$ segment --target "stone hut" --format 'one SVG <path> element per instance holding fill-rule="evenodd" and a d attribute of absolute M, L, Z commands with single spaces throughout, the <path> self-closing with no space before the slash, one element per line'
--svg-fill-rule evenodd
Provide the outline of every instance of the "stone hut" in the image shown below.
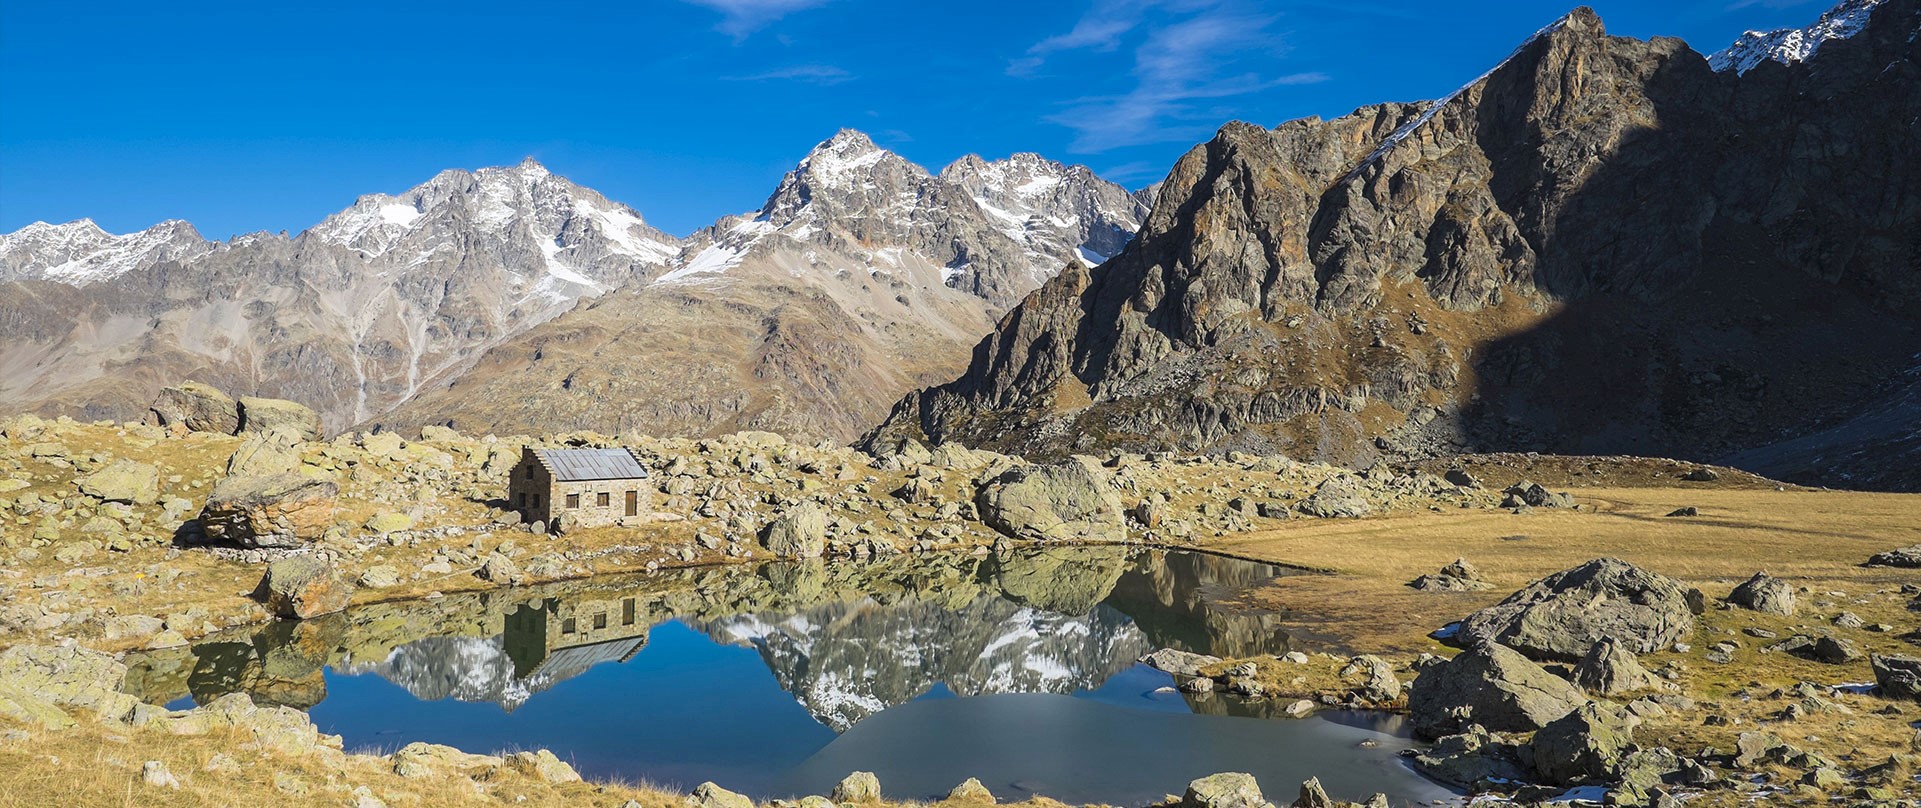
<path fill-rule="evenodd" d="M 541 522 L 555 530 L 637 524 L 651 511 L 649 472 L 633 452 L 626 449 L 537 449 L 524 446 L 521 460 L 512 470 L 509 488 L 509 503 L 528 522 Z"/>

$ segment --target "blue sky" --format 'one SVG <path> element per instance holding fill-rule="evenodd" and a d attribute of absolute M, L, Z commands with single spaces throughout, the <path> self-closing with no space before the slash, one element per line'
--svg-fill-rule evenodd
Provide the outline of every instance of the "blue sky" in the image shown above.
<path fill-rule="evenodd" d="M 634 207 L 663 230 L 683 235 L 724 214 L 757 208 L 782 174 L 815 143 L 848 126 L 934 170 L 969 151 L 993 158 L 1024 150 L 1086 165 L 1133 188 L 1157 179 L 1180 154 L 1231 118 L 1271 124 L 1310 114 L 1333 116 L 1376 101 L 1436 98 L 1478 75 L 1573 2 L 1370 0 L 1121 0 L 922 2 L 887 0 L 721 0 L 384 2 L 316 4 L 19 0 L 0 5 L 0 233 L 29 223 L 91 217 L 112 232 L 128 232 L 168 218 L 187 218 L 210 237 L 308 227 L 363 193 L 401 191 L 445 168 L 511 164 L 530 154 L 557 172 Z M 1704 53 L 1718 49 L 1747 29 L 1806 25 L 1829 4 L 1823 0 L 1595 0 L 1612 34 L 1680 36 Z"/>

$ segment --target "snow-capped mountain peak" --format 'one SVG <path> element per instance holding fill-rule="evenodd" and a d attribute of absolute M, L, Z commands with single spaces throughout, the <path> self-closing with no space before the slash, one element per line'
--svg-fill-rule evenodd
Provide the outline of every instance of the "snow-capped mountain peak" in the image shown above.
<path fill-rule="evenodd" d="M 1767 61 L 1791 64 L 1799 63 L 1813 56 L 1823 44 L 1831 40 L 1851 37 L 1864 29 L 1873 13 L 1884 0 L 1844 0 L 1808 26 L 1767 31 L 1748 31 L 1727 48 L 1708 57 L 1710 66 L 1721 73 L 1731 70 L 1740 76 Z"/>
<path fill-rule="evenodd" d="M 146 229 L 123 235 L 109 234 L 88 217 L 63 224 L 36 222 L 9 234 L 0 235 L 0 280 L 35 279 L 56 281 L 80 287 L 109 280 L 136 269 L 168 261 L 185 261 L 213 250 L 217 246 L 201 237 L 191 224 L 181 220 L 166 220 Z"/>

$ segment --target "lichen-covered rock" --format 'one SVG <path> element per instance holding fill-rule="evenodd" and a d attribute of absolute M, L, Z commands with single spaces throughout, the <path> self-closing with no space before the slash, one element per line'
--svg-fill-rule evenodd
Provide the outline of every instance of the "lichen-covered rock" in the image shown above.
<path fill-rule="evenodd" d="M 144 505 L 156 503 L 160 497 L 158 468 L 150 464 L 121 459 L 76 480 L 76 484 L 81 492 L 103 501 Z"/>
<path fill-rule="evenodd" d="M 992 804 L 996 803 L 996 799 L 992 792 L 983 785 L 979 779 L 970 777 L 950 790 L 946 798 L 950 801 L 981 802 Z M 940 451 L 937 446 L 936 452 Z"/>
<path fill-rule="evenodd" d="M 1362 494 L 1358 479 L 1350 475 L 1340 475 L 1324 481 L 1318 486 L 1315 492 L 1297 505 L 1297 509 L 1305 514 L 1321 518 L 1356 518 L 1370 515 L 1374 509 Z"/>
<path fill-rule="evenodd" d="M 322 434 L 319 417 L 313 410 L 303 405 L 288 400 L 256 397 L 242 397 L 238 402 L 239 424 L 235 434 L 247 435 L 266 432 L 278 429 L 288 429 L 299 435 L 305 440 L 319 440 Z"/>
<path fill-rule="evenodd" d="M 560 760 L 549 750 L 541 749 L 533 752 L 523 751 L 514 753 L 506 758 L 507 766 L 517 772 L 545 783 L 555 784 L 579 782 L 583 779 L 572 766 Z"/>
<path fill-rule="evenodd" d="M 691 793 L 686 801 L 689 808 L 755 808 L 755 803 L 751 798 L 728 790 L 710 781 L 701 783 Z"/>
<path fill-rule="evenodd" d="M 762 541 L 767 550 L 779 556 L 798 558 L 819 558 L 824 552 L 827 529 L 827 520 L 825 511 L 813 502 L 805 502 L 785 510 L 768 524 L 763 531 Z"/>
<path fill-rule="evenodd" d="M 1257 781 L 1250 773 L 1218 773 L 1191 781 L 1180 802 L 1179 808 L 1271 808 L 1271 804 L 1263 796 Z"/>
<path fill-rule="evenodd" d="M 1174 675 L 1192 677 L 1200 675 L 1200 669 L 1222 661 L 1219 657 L 1183 651 L 1170 648 L 1162 648 L 1142 657 L 1139 661 L 1157 670 Z"/>
<path fill-rule="evenodd" d="M 1757 612 L 1787 616 L 1792 616 L 1796 609 L 1796 599 L 1793 587 L 1785 581 L 1773 577 L 1759 571 L 1752 578 L 1736 587 L 1726 599 L 1730 604 Z"/>
<path fill-rule="evenodd" d="M 1660 680 L 1642 666 L 1635 655 L 1619 639 L 1610 637 L 1595 643 L 1573 670 L 1572 680 L 1575 685 L 1589 692 L 1605 696 L 1655 688 L 1660 685 Z"/>
<path fill-rule="evenodd" d="M 1038 541 L 1063 540 L 1124 541 L 1125 537 L 1124 508 L 1105 471 L 1086 459 L 1073 458 L 1054 464 L 1011 469 L 981 487 L 976 499 L 982 521 L 1010 538 Z"/>
<path fill-rule="evenodd" d="M 1536 581 L 1494 606 L 1475 612 L 1464 621 L 1458 634 L 1466 643 L 1491 642 L 1507 645 L 1535 659 L 1578 660 L 1603 638 L 1616 638 L 1635 653 L 1647 653 L 1666 648 L 1692 632 L 1696 621 L 1686 601 L 1686 590 L 1670 578 L 1641 570 L 1618 559 L 1602 558 Z"/>
<path fill-rule="evenodd" d="M 222 391 L 199 382 L 189 381 L 176 386 L 163 388 L 150 407 L 147 419 L 149 423 L 163 427 L 177 424 L 189 431 L 234 434 L 239 428 L 239 415 L 237 402 Z"/>
<path fill-rule="evenodd" d="M 139 700 L 119 690 L 127 674 L 126 666 L 108 654 L 77 646 L 51 646 L 17 645 L 0 652 L 0 682 L 12 688 L 15 692 L 49 704 L 93 710 L 103 720 L 119 721 L 131 714 Z"/>
<path fill-rule="evenodd" d="M 1478 724 L 1495 731 L 1518 732 L 1535 731 L 1586 703 L 1589 699 L 1568 682 L 1548 672 L 1513 649 L 1494 643 L 1482 643 L 1443 663 L 1435 664 L 1424 670 L 1408 689 L 1408 712 L 1416 734 L 1432 739 L 1458 733 L 1469 725 Z"/>
<path fill-rule="evenodd" d="M 229 458 L 226 467 L 228 476 L 266 476 L 296 471 L 301 468 L 302 460 L 299 447 L 302 439 L 298 433 L 292 430 L 282 429 L 256 433 L 248 436 Z"/>
<path fill-rule="evenodd" d="M 1485 728 L 1476 724 L 1465 727 L 1462 732 L 1439 738 L 1433 746 L 1418 753 L 1414 758 L 1414 767 L 1423 774 L 1444 784 L 1475 791 L 1485 790 L 1488 785 L 1521 782 L 1526 778 L 1525 768 L 1517 759 L 1517 748 L 1496 738 Z"/>
<path fill-rule="evenodd" d="M 857 771 L 849 774 L 836 785 L 829 796 L 834 803 L 863 803 L 881 800 L 880 785 L 877 776 L 871 772 Z"/>
<path fill-rule="evenodd" d="M 217 483 L 202 510 L 201 522 L 208 538 L 254 548 L 290 548 L 318 539 L 332 523 L 338 491 L 336 483 L 290 472 L 265 476 L 229 476 Z"/>
<path fill-rule="evenodd" d="M 1631 716 L 1615 712 L 1612 708 L 1591 702 L 1548 724 L 1535 734 L 1528 746 L 1536 772 L 1550 782 L 1561 785 L 1571 785 L 1609 780 L 1633 742 L 1632 732 L 1638 720 Z"/>
<path fill-rule="evenodd" d="M 282 618 L 305 619 L 346 609 L 353 589 L 338 576 L 329 564 L 313 555 L 298 555 L 278 560 L 270 564 L 254 595 L 272 613 Z"/>

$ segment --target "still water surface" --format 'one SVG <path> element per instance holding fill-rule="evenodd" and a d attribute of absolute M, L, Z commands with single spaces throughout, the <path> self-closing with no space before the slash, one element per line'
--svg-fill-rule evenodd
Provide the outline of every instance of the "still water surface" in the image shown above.
<path fill-rule="evenodd" d="M 617 777 L 688 789 L 706 779 L 764 799 L 825 792 L 851 770 L 875 771 L 890 798 L 933 799 L 967 777 L 978 777 L 1003 800 L 1038 793 L 1066 801 L 1143 804 L 1214 771 L 1252 771 L 1273 795 L 1288 795 L 1307 776 L 1319 776 L 1338 799 L 1385 791 L 1398 802 L 1451 796 L 1408 770 L 1395 753 L 1410 746 L 1395 717 L 1327 712 L 1305 720 L 1275 719 L 1280 704 L 1174 692 L 1172 678 L 1134 661 L 1161 646 L 1229 656 L 1287 651 L 1284 616 L 1248 608 L 1239 595 L 1282 574 L 1283 568 L 1198 554 L 1075 547 L 991 557 L 947 556 L 850 565 L 788 564 L 696 570 L 447 597 L 428 602 L 383 605 L 154 654 L 134 664 L 134 689 L 182 708 L 234 691 L 308 710 L 321 731 L 343 735 L 349 750 L 390 750 L 419 740 L 475 751 L 548 747 L 591 777 Z"/>

